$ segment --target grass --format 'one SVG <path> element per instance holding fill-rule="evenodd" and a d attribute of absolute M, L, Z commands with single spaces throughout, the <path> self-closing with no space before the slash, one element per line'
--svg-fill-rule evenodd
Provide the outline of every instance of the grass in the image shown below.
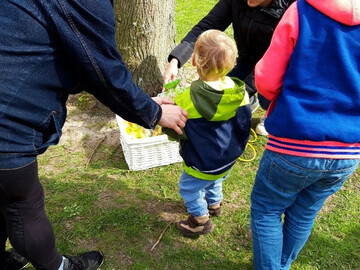
<path fill-rule="evenodd" d="M 196 23 L 200 21 L 203 17 L 207 15 L 207 14 L 216 3 L 218 3 L 218 0 L 211 0 L 205 1 L 191 0 L 187 1 L 185 0 L 176 0 L 176 43 L 178 44 L 186 35 L 193 27 Z M 233 37 L 232 26 L 228 26 L 230 27 L 224 31 L 229 35 Z"/>
<path fill-rule="evenodd" d="M 116 143 L 107 143 L 107 139 L 93 153 L 96 144 L 89 145 L 90 135 L 85 133 L 80 141 L 74 137 L 51 148 L 44 154 L 39 157 L 40 171 L 40 178 L 45 190 L 47 212 L 55 231 L 58 250 L 63 254 L 73 254 L 98 248 L 104 252 L 106 259 L 102 269 L 140 269 L 252 269 L 252 248 L 250 226 L 250 194 L 255 175 L 266 141 L 265 137 L 258 137 L 254 145 L 257 155 L 253 162 L 237 162 L 230 176 L 224 183 L 224 212 L 222 216 L 213 220 L 217 227 L 212 234 L 202 236 L 196 239 L 182 237 L 172 222 L 177 219 L 186 217 L 186 211 L 177 189 L 177 182 L 182 170 L 180 163 L 136 172 L 127 170 L 127 166 L 122 152 Z M 291 269 L 306 270 L 324 269 L 328 270 L 349 269 L 360 269 L 360 220 L 359 216 L 360 196 L 360 169 L 345 184 L 342 189 L 328 200 L 318 216 L 312 233 L 308 242 Z M 179 41 L 194 24 L 205 15 L 217 1 L 176 0 L 176 21 Z M 96 132 L 103 135 L 103 127 L 116 130 L 112 113 L 105 113 L 96 124 L 90 125 Z M 82 103 L 81 108 L 70 113 L 70 118 L 77 114 L 82 115 L 84 107 Z M 91 108 L 84 111 L 94 117 L 100 112 Z M 254 116 L 254 126 L 263 113 L 260 109 Z M 156 247 L 151 250 L 169 223 L 171 223 Z M 75 128 L 67 132 L 81 132 Z M 114 133 L 105 132 L 108 138 Z"/>
<path fill-rule="evenodd" d="M 224 212 L 222 216 L 213 220 L 217 227 L 212 234 L 202 236 L 196 239 L 182 237 L 172 222 L 180 218 L 186 218 L 186 211 L 177 190 L 177 182 L 182 170 L 181 165 L 177 164 L 140 171 L 128 171 L 121 149 L 113 145 L 101 144 L 93 156 L 87 168 L 84 167 L 92 151 L 81 147 L 77 149 L 75 141 L 69 141 L 52 148 L 39 158 L 41 181 L 45 188 L 47 212 L 55 230 L 58 250 L 64 254 L 73 254 L 92 249 L 102 250 L 107 257 L 102 269 L 244 269 L 252 269 L 252 248 L 250 227 L 250 193 L 259 161 L 267 139 L 259 136 L 254 143 L 257 155 L 253 162 L 237 162 L 230 176 L 224 183 Z M 315 269 L 360 269 L 359 244 L 360 235 L 359 210 L 360 200 L 359 169 L 336 195 L 331 197 L 319 214 L 312 234 L 307 244 L 294 264 L 292 269 L 306 270 Z M 156 247 L 152 248 L 169 223 L 171 223 Z M 254 116 L 254 126 L 263 112 L 258 111 Z M 249 150 L 246 154 L 250 157 L 253 153 Z M 84 135 L 88 140 L 90 135 Z"/>
<path fill-rule="evenodd" d="M 210 10 L 218 1 L 216 0 L 202 1 L 192 0 L 188 1 L 184 0 L 176 0 L 176 42 L 178 43 L 181 41 L 197 22 L 201 20 Z"/>

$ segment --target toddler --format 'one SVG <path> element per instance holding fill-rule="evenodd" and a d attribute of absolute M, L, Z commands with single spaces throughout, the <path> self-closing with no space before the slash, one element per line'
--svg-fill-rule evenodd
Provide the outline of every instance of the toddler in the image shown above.
<path fill-rule="evenodd" d="M 179 182 L 179 191 L 189 214 L 188 218 L 177 223 L 178 229 L 186 236 L 192 236 L 209 233 L 213 230 L 213 224 L 210 215 L 217 216 L 221 214 L 223 197 L 222 182 L 227 178 L 232 167 L 243 151 L 248 141 L 251 123 L 251 112 L 248 103 L 248 97 L 243 81 L 225 76 L 234 66 L 236 62 L 237 50 L 234 41 L 223 32 L 216 30 L 208 30 L 201 34 L 195 44 L 194 52 L 192 56 L 192 64 L 196 67 L 199 79 L 193 82 L 189 88 L 175 98 L 175 103 L 187 111 L 188 115 L 188 120 L 181 136 L 171 136 L 180 139 L 180 153 L 183 159 L 184 169 Z"/>

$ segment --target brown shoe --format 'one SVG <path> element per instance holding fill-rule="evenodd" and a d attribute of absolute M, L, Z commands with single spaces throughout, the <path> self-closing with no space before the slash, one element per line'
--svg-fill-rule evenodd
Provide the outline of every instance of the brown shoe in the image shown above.
<path fill-rule="evenodd" d="M 209 213 L 212 216 L 217 217 L 221 215 L 222 211 L 222 202 L 220 202 L 220 203 L 212 205 L 208 207 Z"/>
<path fill-rule="evenodd" d="M 195 236 L 212 232 L 214 226 L 211 220 L 209 215 L 199 217 L 195 217 L 191 214 L 186 220 L 182 220 L 177 223 L 177 226 L 181 233 L 186 236 Z"/>

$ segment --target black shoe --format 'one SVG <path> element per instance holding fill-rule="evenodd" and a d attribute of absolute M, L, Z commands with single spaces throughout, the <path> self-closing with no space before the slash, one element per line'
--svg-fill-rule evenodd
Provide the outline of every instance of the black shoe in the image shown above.
<path fill-rule="evenodd" d="M 5 251 L 5 255 L 4 258 L 0 259 L 0 269 L 3 270 L 19 270 L 26 266 L 28 264 L 28 260 L 23 257 L 19 254 L 17 252 L 15 249 L 11 249 L 7 251 Z"/>
<path fill-rule="evenodd" d="M 104 256 L 102 252 L 100 251 L 92 251 L 84 253 L 83 253 L 76 256 L 69 256 L 63 255 L 66 259 L 64 262 L 64 269 L 67 270 L 95 270 L 99 268 L 102 264 L 104 260 Z"/>

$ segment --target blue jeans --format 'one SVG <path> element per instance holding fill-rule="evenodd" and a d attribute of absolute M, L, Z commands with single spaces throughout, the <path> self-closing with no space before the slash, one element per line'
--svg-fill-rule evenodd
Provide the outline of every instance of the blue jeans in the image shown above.
<path fill-rule="evenodd" d="M 221 202 L 223 198 L 222 186 L 222 182 L 227 178 L 228 174 L 223 177 L 219 179 L 214 181 L 210 180 L 203 180 L 192 176 L 183 171 L 179 183 L 179 192 L 182 198 L 184 199 L 184 203 L 187 208 L 188 213 L 196 217 L 201 216 L 208 214 L 208 206 L 210 206 Z"/>
<path fill-rule="evenodd" d="M 326 199 L 340 189 L 344 182 L 357 168 L 360 160 L 346 159 L 327 159 L 307 158 L 281 154 L 265 150 L 259 166 L 251 196 L 251 226 L 253 241 L 254 269 L 272 269 L 276 270 L 289 268 L 306 242 L 311 232 L 316 216 Z M 281 220 L 284 213 L 284 221 Z"/>

